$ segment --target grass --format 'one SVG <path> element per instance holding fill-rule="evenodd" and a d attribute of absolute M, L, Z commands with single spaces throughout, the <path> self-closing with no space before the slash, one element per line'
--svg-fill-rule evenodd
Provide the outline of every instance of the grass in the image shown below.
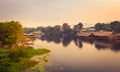
<path fill-rule="evenodd" d="M 32 49 L 28 47 L 19 47 L 21 48 L 16 48 L 12 49 L 9 51 L 10 57 L 12 60 L 15 59 L 20 60 L 18 59 L 27 57 L 29 58 L 32 57 L 36 55 L 40 55 L 45 54 L 50 52 L 50 50 L 44 49 Z"/>
<path fill-rule="evenodd" d="M 37 64 L 39 63 L 37 62 L 29 59 L 32 57 L 36 55 L 42 55 L 50 52 L 50 50 L 44 49 L 32 49 L 28 47 L 17 47 L 19 48 L 7 49 L 0 49 L 0 72 L 21 72 L 19 71 L 24 70 L 32 67 L 36 65 Z"/>

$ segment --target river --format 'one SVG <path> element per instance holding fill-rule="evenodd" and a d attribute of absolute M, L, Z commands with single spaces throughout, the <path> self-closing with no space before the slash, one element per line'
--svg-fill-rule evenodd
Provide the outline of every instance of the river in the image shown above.
<path fill-rule="evenodd" d="M 94 41 L 82 41 L 79 39 L 72 40 L 60 42 L 51 41 L 36 39 L 34 42 L 34 48 L 45 48 L 51 50 L 51 52 L 48 58 L 48 60 L 49 64 L 45 66 L 45 68 L 46 72 L 120 72 L 120 43 L 116 44 L 104 42 Z"/>

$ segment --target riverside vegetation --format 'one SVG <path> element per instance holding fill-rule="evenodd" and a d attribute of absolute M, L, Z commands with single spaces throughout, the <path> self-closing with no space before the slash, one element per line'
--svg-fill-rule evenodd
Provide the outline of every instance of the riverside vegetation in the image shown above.
<path fill-rule="evenodd" d="M 32 57 L 36 55 L 42 55 L 50 52 L 50 50 L 44 49 L 40 48 L 42 49 L 33 49 L 30 47 L 24 46 L 24 41 L 25 41 L 23 36 L 24 32 L 22 26 L 19 22 L 12 21 L 10 22 L 1 22 L 0 25 L 0 72 L 19 72 L 29 69 L 37 64 L 38 64 L 38 62 L 30 59 Z"/>
<path fill-rule="evenodd" d="M 0 72 L 20 72 L 20 71 L 28 69 L 36 65 L 37 63 L 38 65 L 38 62 L 33 60 L 30 60 L 30 58 L 36 55 L 40 55 L 45 54 L 51 52 L 49 50 L 43 49 L 31 49 L 28 47 L 18 47 L 20 48 L 8 49 L 1 49 L 0 52 Z"/>

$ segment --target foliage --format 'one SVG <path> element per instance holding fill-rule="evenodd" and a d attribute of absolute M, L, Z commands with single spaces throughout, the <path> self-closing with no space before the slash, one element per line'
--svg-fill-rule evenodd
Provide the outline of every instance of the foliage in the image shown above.
<path fill-rule="evenodd" d="M 17 45 L 17 43 L 19 43 L 23 34 L 23 30 L 21 24 L 18 22 L 12 21 L 10 22 L 1 22 L 0 25 L 0 42 L 2 46 L 10 46 Z"/>
<path fill-rule="evenodd" d="M 29 28 L 25 27 L 24 29 L 24 33 L 28 34 L 32 32 L 35 32 L 36 31 L 35 28 Z"/>
<path fill-rule="evenodd" d="M 61 30 L 61 26 L 59 25 L 55 25 L 54 27 L 54 31 L 60 31 Z"/>
<path fill-rule="evenodd" d="M 117 33 L 120 33 L 120 22 L 118 21 L 113 21 L 115 22 L 111 22 L 110 25 L 110 26 L 112 30 L 113 31 Z"/>
<path fill-rule="evenodd" d="M 32 67 L 36 65 L 38 62 L 31 60 L 29 59 L 32 57 L 36 55 L 40 55 L 45 54 L 51 52 L 49 50 L 43 49 L 31 49 L 27 47 L 28 48 L 24 47 L 19 47 L 21 48 L 15 48 L 7 50 L 9 49 L 1 49 L 0 52 L 0 72 L 21 72 L 19 71 L 24 70 Z"/>
<path fill-rule="evenodd" d="M 81 23 L 78 24 L 73 27 L 73 30 L 76 32 L 74 33 L 81 32 L 79 31 L 83 28 L 83 24 Z"/>
<path fill-rule="evenodd" d="M 63 23 L 63 24 L 61 27 L 60 25 L 50 26 L 44 27 L 40 26 L 36 28 L 24 28 L 25 33 L 29 33 L 37 31 L 41 31 L 43 33 L 43 37 L 50 38 L 55 38 L 59 37 L 60 38 L 70 36 L 70 37 L 74 37 L 76 34 L 78 32 L 82 29 L 83 25 L 82 23 L 78 23 L 77 26 L 76 24 L 72 30 L 71 26 L 67 23 Z"/>
<path fill-rule="evenodd" d="M 96 25 L 95 23 L 95 29 L 98 30 L 102 30 L 111 31 L 111 29 L 110 24 L 101 23 L 97 23 Z"/>
<path fill-rule="evenodd" d="M 34 49 L 21 47 L 19 48 L 15 48 L 10 50 L 10 58 L 15 61 L 20 61 L 18 60 L 22 57 L 29 57 L 30 58 L 31 57 L 39 54 L 40 55 L 50 52 L 49 50 L 43 49 Z"/>
<path fill-rule="evenodd" d="M 108 24 L 103 23 L 99 23 L 95 24 L 95 28 L 96 30 L 100 30 L 113 31 L 117 33 L 120 33 L 120 22 L 118 21 L 114 21 Z"/>
<path fill-rule="evenodd" d="M 36 32 L 37 31 L 45 32 L 45 27 L 40 26 L 36 28 Z"/>
<path fill-rule="evenodd" d="M 11 64 L 10 63 L 9 54 L 7 49 L 0 49 L 0 72 L 8 72 L 9 71 L 9 67 Z"/>
<path fill-rule="evenodd" d="M 70 26 L 66 23 L 64 23 L 62 27 L 62 31 L 65 33 L 69 33 L 71 30 Z"/>

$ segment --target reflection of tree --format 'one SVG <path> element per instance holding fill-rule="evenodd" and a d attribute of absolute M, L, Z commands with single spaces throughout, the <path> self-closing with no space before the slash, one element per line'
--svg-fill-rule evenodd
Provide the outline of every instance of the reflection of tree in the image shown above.
<path fill-rule="evenodd" d="M 60 43 L 60 40 L 61 38 L 57 36 L 53 38 L 53 41 L 56 43 Z"/>
<path fill-rule="evenodd" d="M 94 44 L 94 39 L 81 39 L 83 43 L 84 42 L 90 44 Z"/>
<path fill-rule="evenodd" d="M 47 42 L 52 42 L 53 41 L 53 37 L 49 36 L 46 38 Z"/>
<path fill-rule="evenodd" d="M 46 40 L 47 42 L 51 42 L 60 43 L 60 39 L 62 39 L 58 36 L 44 36 L 39 39 L 43 41 Z"/>
<path fill-rule="evenodd" d="M 113 51 L 119 51 L 120 49 L 120 42 L 116 42 L 110 43 L 112 42 L 101 40 L 103 41 L 99 40 L 96 41 L 92 39 L 83 40 L 82 38 L 82 40 L 77 38 L 72 37 L 68 34 L 64 35 L 63 37 L 57 36 L 45 36 L 44 38 L 44 36 L 40 38 L 42 41 L 46 40 L 48 42 L 54 42 L 58 44 L 58 43 L 62 42 L 63 46 L 66 47 L 69 45 L 72 40 L 74 40 L 75 45 L 79 47 L 80 48 L 84 47 L 83 46 L 82 42 L 84 42 L 90 44 L 94 44 L 95 46 L 95 48 L 99 49 L 97 50 L 104 49 L 111 49 Z"/>
<path fill-rule="evenodd" d="M 113 51 L 119 51 L 120 49 L 120 42 L 116 42 L 110 43 L 105 41 L 103 42 L 98 41 L 96 42 L 95 43 L 95 47 L 98 49 L 107 49 L 108 48 L 112 50 Z"/>
<path fill-rule="evenodd" d="M 46 40 L 45 37 L 40 36 L 42 37 L 40 38 L 39 39 L 43 41 Z"/>
<path fill-rule="evenodd" d="M 67 47 L 70 43 L 70 41 L 74 38 L 68 34 L 64 34 L 64 36 L 62 36 L 62 37 L 57 35 L 55 36 L 56 35 L 52 36 L 43 36 L 40 38 L 42 41 L 46 40 L 48 42 L 54 42 L 58 44 L 58 43 L 62 42 L 63 44 L 63 46 Z"/>
<path fill-rule="evenodd" d="M 62 42 L 64 47 L 67 47 L 70 43 L 71 39 L 68 37 L 64 37 L 63 39 L 62 37 Z"/>
<path fill-rule="evenodd" d="M 80 48 L 84 47 L 83 46 L 82 41 L 79 39 L 74 39 L 75 44 Z"/>

